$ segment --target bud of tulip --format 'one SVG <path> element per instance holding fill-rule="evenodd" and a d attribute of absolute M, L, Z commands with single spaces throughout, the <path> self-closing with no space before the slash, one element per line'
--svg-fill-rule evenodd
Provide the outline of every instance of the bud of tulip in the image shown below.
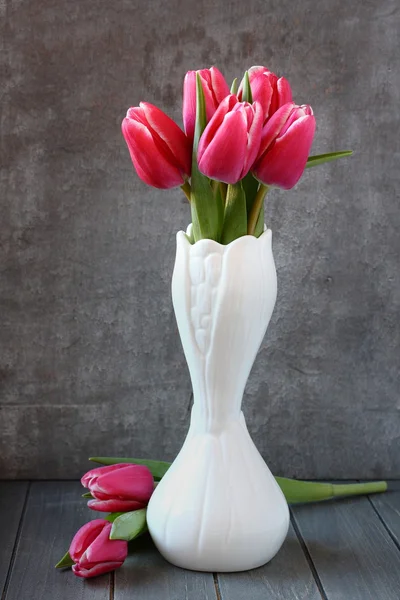
<path fill-rule="evenodd" d="M 157 188 L 165 189 L 183 185 L 191 170 L 191 145 L 188 139 L 178 125 L 161 110 L 149 103 L 142 102 L 139 107 L 133 107 L 128 110 L 126 118 L 122 121 L 122 132 L 128 146 L 133 164 L 139 177 L 146 183 Z"/>
<path fill-rule="evenodd" d="M 128 552 L 128 546 L 126 541 L 109 539 L 112 524 L 104 519 L 96 519 L 81 527 L 75 535 L 71 543 L 69 550 L 70 557 L 75 563 L 72 567 L 74 574 L 83 578 L 90 578 L 116 569 L 120 567 L 126 559 Z"/>
<path fill-rule="evenodd" d="M 204 69 L 197 71 L 190 71 L 185 75 L 183 90 L 183 121 L 186 134 L 192 141 L 194 136 L 196 116 L 196 72 L 200 77 L 204 94 L 207 123 L 211 118 L 222 101 L 229 93 L 229 88 L 221 72 L 214 66 L 209 69 Z"/>
<path fill-rule="evenodd" d="M 259 150 L 263 117 L 261 105 L 257 102 L 252 105 L 246 102 L 240 103 L 235 95 L 228 95 L 221 103 L 213 117 L 205 129 L 200 139 L 197 153 L 199 169 L 203 174 L 213 179 L 230 184 L 236 183 L 248 173 L 253 164 Z"/>
<path fill-rule="evenodd" d="M 253 101 L 259 101 L 263 109 L 264 120 L 271 117 L 280 107 L 287 103 L 292 101 L 292 93 L 289 82 L 283 77 L 279 78 L 265 67 L 261 66 L 252 66 L 248 72 Z M 238 97 L 241 100 L 243 89 L 244 81 L 242 80 L 239 88 Z"/>
<path fill-rule="evenodd" d="M 94 499 L 88 502 L 89 508 L 103 512 L 118 512 L 131 511 L 143 508 L 147 505 L 154 489 L 154 484 L 153 477 L 148 467 L 140 465 L 122 463 L 93 469 L 84 475 L 81 480 L 82 485 L 89 489 Z"/>
<path fill-rule="evenodd" d="M 291 189 L 299 180 L 305 168 L 312 143 L 315 130 L 315 120 L 312 109 L 309 105 L 298 106 L 293 103 L 287 103 L 276 112 L 266 123 L 263 128 L 259 153 L 252 172 L 258 180 L 267 185 L 275 186 L 285 189 Z"/>

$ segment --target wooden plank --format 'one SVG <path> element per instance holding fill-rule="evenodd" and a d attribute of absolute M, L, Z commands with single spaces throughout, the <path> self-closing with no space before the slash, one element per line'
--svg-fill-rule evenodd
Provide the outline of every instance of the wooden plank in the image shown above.
<path fill-rule="evenodd" d="M 177 568 L 165 561 L 156 549 L 149 536 L 139 539 L 132 545 L 136 551 L 129 556 L 123 567 L 115 572 L 114 600 L 131 600 L 135 597 L 139 600 L 217 600 L 213 576 L 209 573 L 195 572 Z"/>
<path fill-rule="evenodd" d="M 271 562 L 262 567 L 249 571 L 237 573 L 218 574 L 218 580 L 221 600 L 242 600 L 246 598 L 253 600 L 297 600 L 301 599 L 314 600 L 320 600 L 321 596 L 308 563 L 292 525 L 290 525 L 287 539 L 279 552 Z"/>
<path fill-rule="evenodd" d="M 366 497 L 332 502 L 294 507 L 293 512 L 300 533 L 313 562 L 326 595 L 331 600 L 381 600 L 399 600 L 400 586 L 400 552 L 393 541 Z"/>
<path fill-rule="evenodd" d="M 110 575 L 107 574 L 85 582 L 73 575 L 71 571 L 59 571 L 54 568 L 55 563 L 62 557 L 77 529 L 91 518 L 97 518 L 98 514 L 88 510 L 81 496 L 82 488 L 78 482 L 38 482 L 32 484 L 29 495 L 8 587 L 4 600 L 65 600 L 109 600 L 110 595 L 109 590 Z"/>
<path fill-rule="evenodd" d="M 389 530 L 396 542 L 400 547 L 400 481 L 392 483 L 398 488 L 398 490 L 384 494 L 371 495 L 369 498 L 374 507 Z"/>
<path fill-rule="evenodd" d="M 24 482 L 10 482 L 0 481 L 0 530 L 1 534 L 0 553 L 0 596 L 5 585 L 20 522 L 22 515 L 23 508 L 28 488 L 28 483 Z"/>

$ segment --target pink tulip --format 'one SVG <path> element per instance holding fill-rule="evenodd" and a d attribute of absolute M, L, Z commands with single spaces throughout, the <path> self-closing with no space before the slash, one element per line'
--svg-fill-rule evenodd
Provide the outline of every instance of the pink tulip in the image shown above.
<path fill-rule="evenodd" d="M 262 106 L 265 120 L 270 117 L 282 106 L 287 103 L 292 101 L 292 92 L 289 82 L 283 77 L 279 78 L 265 67 L 261 66 L 253 66 L 248 70 L 250 84 L 252 93 L 253 101 L 258 101 Z M 238 91 L 238 98 L 241 99 L 243 90 L 243 80 Z"/>
<path fill-rule="evenodd" d="M 200 171 L 210 178 L 227 183 L 236 183 L 247 174 L 257 156 L 260 144 L 263 117 L 261 105 L 257 102 L 252 104 L 239 102 L 236 96 L 230 95 L 223 100 L 200 138 L 198 149 L 198 163 Z"/>
<path fill-rule="evenodd" d="M 267 122 L 263 128 L 260 149 L 253 171 L 258 180 L 265 184 L 279 187 L 285 189 L 290 189 L 297 183 L 304 171 L 312 143 L 316 125 L 312 109 L 309 105 L 298 106 L 293 103 L 287 103 L 276 112 Z"/>
<path fill-rule="evenodd" d="M 204 69 L 197 71 L 190 71 L 185 75 L 183 90 L 183 119 L 185 131 L 188 137 L 192 140 L 194 136 L 196 115 L 196 72 L 200 77 L 204 94 L 207 122 L 211 119 L 222 100 L 229 94 L 229 88 L 221 72 L 213 66 L 209 69 Z"/>
<path fill-rule="evenodd" d="M 75 535 L 70 545 L 69 552 L 71 558 L 75 563 L 72 567 L 74 574 L 83 578 L 89 578 L 114 570 L 122 565 L 126 558 L 128 553 L 128 545 L 126 541 L 109 539 L 112 524 L 104 519 L 96 519 L 81 527 Z"/>
<path fill-rule="evenodd" d="M 147 184 L 162 189 L 171 188 L 182 185 L 191 172 L 191 146 L 190 142 L 178 125 L 163 112 L 152 104 L 142 102 L 139 107 L 133 107 L 128 110 L 126 118 L 122 121 L 122 132 L 128 146 L 133 164 L 139 177 Z"/>
<path fill-rule="evenodd" d="M 82 485 L 89 489 L 94 499 L 88 502 L 89 508 L 103 512 L 118 512 L 131 511 L 143 508 L 147 505 L 154 489 L 154 484 L 153 477 L 150 471 L 146 466 L 133 464 L 122 463 L 93 469 L 84 475 L 81 480 Z"/>

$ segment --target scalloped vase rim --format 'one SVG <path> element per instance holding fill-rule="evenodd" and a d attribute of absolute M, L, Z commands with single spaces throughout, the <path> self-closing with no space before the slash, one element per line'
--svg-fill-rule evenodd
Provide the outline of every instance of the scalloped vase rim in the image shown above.
<path fill-rule="evenodd" d="M 192 244 L 188 238 L 191 234 L 192 230 L 192 224 L 189 224 L 186 230 L 179 230 L 176 235 L 177 239 L 183 239 L 187 241 L 193 247 L 203 243 L 211 244 L 217 247 L 221 247 L 226 249 L 235 245 L 239 243 L 245 243 L 245 240 L 253 239 L 256 243 L 263 240 L 267 237 L 272 237 L 272 230 L 266 227 L 264 223 L 264 230 L 262 234 L 258 237 L 253 236 L 248 234 L 237 238 L 232 241 L 228 244 L 223 244 L 214 240 L 208 238 L 204 238 Z"/>

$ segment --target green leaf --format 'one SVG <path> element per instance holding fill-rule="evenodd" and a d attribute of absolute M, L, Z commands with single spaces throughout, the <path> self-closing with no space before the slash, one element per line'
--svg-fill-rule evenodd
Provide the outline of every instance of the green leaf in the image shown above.
<path fill-rule="evenodd" d="M 230 93 L 236 95 L 238 87 L 238 80 L 239 79 L 235 78 L 232 83 L 230 90 Z"/>
<path fill-rule="evenodd" d="M 252 103 L 253 101 L 251 87 L 249 79 L 248 71 L 246 71 L 244 77 L 243 84 L 242 101 Z"/>
<path fill-rule="evenodd" d="M 147 531 L 146 516 L 147 509 L 143 508 L 135 511 L 125 513 L 118 517 L 113 523 L 109 538 L 112 540 L 121 540 L 130 541 Z"/>
<path fill-rule="evenodd" d="M 241 181 L 237 183 L 228 185 L 225 207 L 223 226 L 221 238 L 221 244 L 228 244 L 238 238 L 247 234 L 247 219 L 246 198 Z"/>
<path fill-rule="evenodd" d="M 104 465 L 112 465 L 121 463 L 134 464 L 138 464 L 147 466 L 151 472 L 155 480 L 158 481 L 164 476 L 171 464 L 167 462 L 148 459 L 131 458 L 111 457 L 92 457 L 88 460 Z"/>
<path fill-rule="evenodd" d="M 88 492 L 83 494 L 82 493 L 82 498 L 94 499 L 92 498 L 94 498 L 90 492 Z"/>
<path fill-rule="evenodd" d="M 121 512 L 114 512 L 116 513 L 111 513 L 107 515 L 104 519 L 112 523 L 118 518 L 125 513 Z"/>
<path fill-rule="evenodd" d="M 196 122 L 193 149 L 191 183 L 191 207 L 194 241 L 196 242 L 201 239 L 212 239 L 218 241 L 221 228 L 221 216 L 222 212 L 221 208 L 215 200 L 210 183 L 210 180 L 199 171 L 197 159 L 197 151 L 200 138 L 206 126 L 206 115 L 204 95 L 201 80 L 198 73 L 196 76 Z"/>
<path fill-rule="evenodd" d="M 351 156 L 354 152 L 351 150 L 344 150 L 346 151 L 341 151 L 323 154 L 312 156 L 309 157 L 306 164 L 306 168 L 317 166 L 324 163 L 333 161 L 344 157 Z"/>
<path fill-rule="evenodd" d="M 69 552 L 67 552 L 63 557 L 55 566 L 55 568 L 68 568 L 72 567 L 75 563 L 74 562 L 71 558 L 69 554 Z"/>

